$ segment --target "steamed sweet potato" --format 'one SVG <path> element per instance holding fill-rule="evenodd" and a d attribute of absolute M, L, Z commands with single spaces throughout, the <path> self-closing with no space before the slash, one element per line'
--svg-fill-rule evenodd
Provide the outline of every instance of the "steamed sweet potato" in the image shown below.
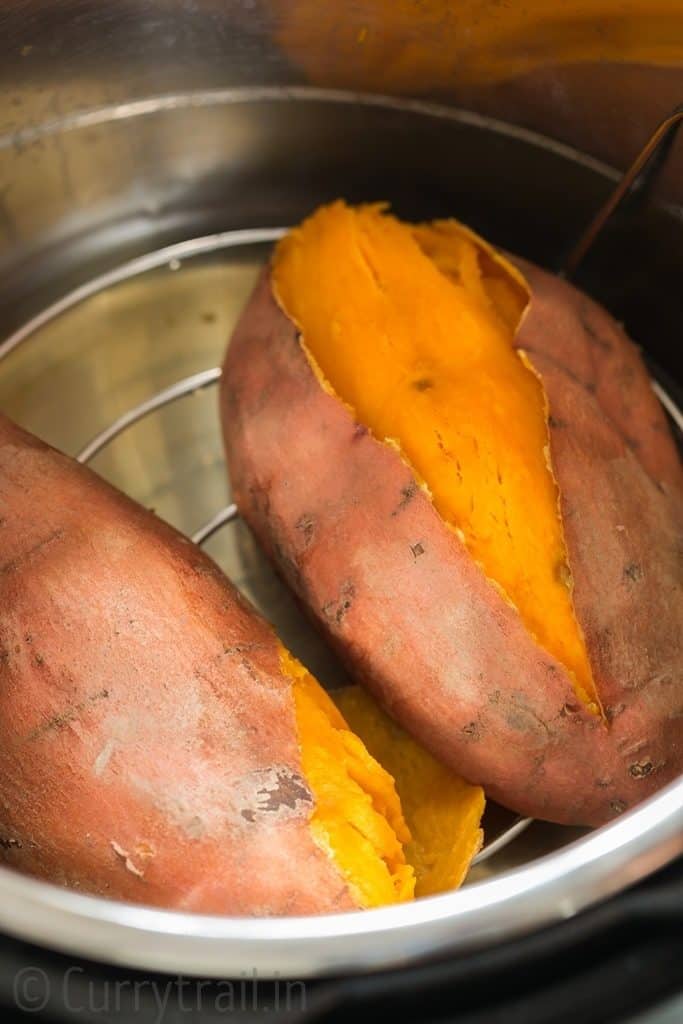
<path fill-rule="evenodd" d="M 638 353 L 607 313 L 569 285 L 520 260 L 510 262 L 456 221 L 417 226 L 400 223 L 378 206 L 353 209 L 339 202 L 320 210 L 281 241 L 234 333 L 225 362 L 220 404 L 234 497 L 261 543 L 348 663 L 394 717 L 446 763 L 498 801 L 522 813 L 566 823 L 599 825 L 678 775 L 682 765 L 682 474 L 676 449 Z"/>
<path fill-rule="evenodd" d="M 370 753 L 394 777 L 410 835 L 405 844 L 406 857 L 415 871 L 415 896 L 426 896 L 457 888 L 464 879 L 470 864 L 484 841 L 480 824 L 484 808 L 484 793 L 480 787 L 469 785 L 431 755 L 386 714 L 378 713 L 378 706 L 368 691 L 356 685 L 335 692 L 335 701 L 349 726 L 360 737 Z"/>
<path fill-rule="evenodd" d="M 168 907 L 235 914 L 300 914 L 368 907 L 412 898 L 416 875 L 404 852 L 411 838 L 391 776 L 375 761 L 315 680 L 279 643 L 271 628 L 241 598 L 215 565 L 186 539 L 83 468 L 0 417 L 0 860 L 24 871 L 90 893 Z M 447 884 L 458 884 L 478 844 L 481 791 L 451 777 L 453 801 L 433 851 Z M 382 714 L 369 707 L 365 718 Z"/>

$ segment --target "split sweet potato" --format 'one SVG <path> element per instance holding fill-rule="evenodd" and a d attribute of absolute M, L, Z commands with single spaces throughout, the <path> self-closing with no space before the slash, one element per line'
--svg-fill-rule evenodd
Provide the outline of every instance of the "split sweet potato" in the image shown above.
<path fill-rule="evenodd" d="M 402 224 L 379 206 L 351 208 L 340 202 L 322 208 L 280 242 L 233 335 L 225 363 L 220 402 L 234 498 L 262 545 L 356 674 L 394 718 L 461 776 L 483 786 L 488 796 L 522 813 L 570 824 L 602 824 L 680 773 L 683 756 L 682 473 L 677 451 L 637 350 L 606 312 L 568 284 L 521 260 L 509 260 L 454 220 L 421 225 Z"/>
<path fill-rule="evenodd" d="M 0 862 L 86 893 L 180 909 L 233 914 L 305 914 L 369 907 L 412 898 L 416 871 L 405 855 L 411 839 L 392 777 L 377 763 L 312 676 L 280 645 L 271 627 L 241 598 L 217 567 L 185 538 L 97 477 L 0 416 Z M 441 783 L 454 797 L 432 849 L 445 886 L 458 884 L 480 840 L 481 791 L 453 778 Z M 422 752 L 425 785 L 429 784 L 431 756 Z M 367 724 L 382 714 L 369 705 L 363 719 Z"/>

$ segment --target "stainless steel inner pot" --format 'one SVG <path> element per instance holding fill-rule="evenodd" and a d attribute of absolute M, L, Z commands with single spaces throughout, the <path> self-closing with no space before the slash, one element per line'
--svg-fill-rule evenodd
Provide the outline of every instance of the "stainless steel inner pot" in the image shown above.
<path fill-rule="evenodd" d="M 213 375 L 193 377 L 217 366 L 232 326 L 278 231 L 329 198 L 388 200 L 405 217 L 458 216 L 499 244 L 554 268 L 617 178 L 613 170 L 563 145 L 479 115 L 420 102 L 303 88 L 249 87 L 174 94 L 83 111 L 0 135 L 0 340 L 0 407 L 22 424 L 73 455 L 122 417 L 189 377 L 185 395 L 153 409 L 110 441 L 91 460 L 95 469 L 188 534 L 196 534 L 231 502 L 220 442 Z M 223 977 L 250 971 L 304 977 L 323 972 L 362 971 L 499 941 L 566 917 L 647 875 L 683 850 L 683 779 L 640 807 L 592 835 L 536 822 L 475 868 L 460 892 L 393 908 L 316 918 L 246 920 L 159 911 L 86 897 L 0 869 L 0 928 L 35 942 L 125 965 Z M 683 426 L 667 376 L 683 322 L 680 288 L 683 224 L 680 210 L 659 204 L 618 219 L 582 269 L 583 283 L 621 317 L 658 366 L 652 369 L 676 430 Z M 241 589 L 272 619 L 286 642 L 331 687 L 344 675 L 263 560 L 243 525 L 234 520 L 208 538 L 207 548 Z M 490 841 L 514 823 L 503 809 L 490 808 L 485 824 Z"/>

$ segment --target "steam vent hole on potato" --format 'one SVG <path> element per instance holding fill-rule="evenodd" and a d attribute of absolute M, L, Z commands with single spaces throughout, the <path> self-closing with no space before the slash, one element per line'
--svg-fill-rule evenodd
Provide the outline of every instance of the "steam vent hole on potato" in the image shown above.
<path fill-rule="evenodd" d="M 397 447 L 446 525 L 457 533 L 496 589 L 517 609 L 526 628 L 539 644 L 566 667 L 578 697 L 597 715 L 601 711 L 581 629 L 574 614 L 571 577 L 559 507 L 558 489 L 550 466 L 546 398 L 540 381 L 513 337 L 530 299 L 524 280 L 515 268 L 454 220 L 420 226 L 402 223 L 377 204 L 351 208 L 340 201 L 321 208 L 281 240 L 276 249 L 273 266 L 274 291 L 281 306 L 301 331 L 302 344 L 322 386 L 342 400 L 375 437 Z"/>
<path fill-rule="evenodd" d="M 370 908 L 452 890 L 461 884 L 482 842 L 481 820 L 485 802 L 483 790 L 458 778 L 388 718 L 369 694 L 355 686 L 339 691 L 337 705 L 314 678 L 287 650 L 280 648 L 281 669 L 292 679 L 303 773 L 316 801 L 310 824 L 315 841 L 333 858 L 359 907 Z"/>

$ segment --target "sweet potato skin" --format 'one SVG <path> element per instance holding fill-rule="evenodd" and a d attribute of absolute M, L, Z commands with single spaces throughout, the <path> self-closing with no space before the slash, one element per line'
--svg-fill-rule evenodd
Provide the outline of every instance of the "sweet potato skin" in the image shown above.
<path fill-rule="evenodd" d="M 95 476 L 0 417 L 0 858 L 8 865 L 85 892 L 182 910 L 238 914 L 301 914 L 350 909 L 355 905 L 336 866 L 315 844 L 308 830 L 313 798 L 301 773 L 291 681 L 280 669 L 277 640 L 269 626 L 245 603 L 211 561 L 180 535 Z"/>
<path fill-rule="evenodd" d="M 396 451 L 373 438 L 337 398 L 323 390 L 304 353 L 296 329 L 276 303 L 266 269 L 234 333 L 225 360 L 220 399 L 226 450 L 235 500 L 263 547 L 351 668 L 401 724 L 465 778 L 483 786 L 488 796 L 524 814 L 570 824 L 603 824 L 676 776 L 682 769 L 681 702 L 681 471 L 666 422 L 635 350 L 604 311 L 568 285 L 520 261 L 533 295 L 516 339 L 543 382 L 549 402 L 550 455 L 560 493 L 577 616 L 584 631 L 606 722 L 589 712 L 578 700 L 565 669 L 534 643 L 515 612 L 486 579 L 455 534 L 446 527 Z"/>

